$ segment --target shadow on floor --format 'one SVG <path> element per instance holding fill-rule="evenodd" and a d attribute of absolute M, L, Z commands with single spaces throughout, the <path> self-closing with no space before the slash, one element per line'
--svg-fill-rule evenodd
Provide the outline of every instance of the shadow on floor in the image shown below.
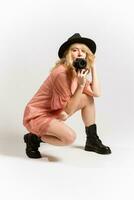
<path fill-rule="evenodd" d="M 19 135 L 11 133 L 9 134 L 11 135 L 7 135 L 7 133 L 4 135 L 5 134 L 1 135 L 0 136 L 0 154 L 3 155 L 7 156 L 23 158 L 23 159 L 28 158 L 25 153 L 25 148 L 26 146 L 23 140 L 23 135 Z M 41 161 L 46 160 L 49 162 L 57 162 L 61 161 L 61 159 L 52 155 L 48 154 L 42 154 L 42 158 L 41 159 L 37 159 Z M 41 143 L 41 147 L 43 145 L 45 145 L 45 143 Z"/>
<path fill-rule="evenodd" d="M 72 145 L 71 148 L 80 149 L 84 150 L 84 147 L 79 145 Z"/>

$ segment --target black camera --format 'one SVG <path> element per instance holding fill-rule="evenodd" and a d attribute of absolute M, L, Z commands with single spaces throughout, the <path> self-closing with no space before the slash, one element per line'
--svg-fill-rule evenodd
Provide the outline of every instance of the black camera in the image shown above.
<path fill-rule="evenodd" d="M 73 61 L 73 65 L 75 68 L 76 72 L 78 72 L 78 70 L 82 70 L 82 69 L 86 68 L 87 62 L 85 59 L 81 58 L 77 58 Z"/>

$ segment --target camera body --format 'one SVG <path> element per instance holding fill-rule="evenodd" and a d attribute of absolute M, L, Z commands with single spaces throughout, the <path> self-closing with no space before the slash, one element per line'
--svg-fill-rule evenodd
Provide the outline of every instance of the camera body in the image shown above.
<path fill-rule="evenodd" d="M 78 72 L 78 70 L 82 70 L 82 69 L 86 68 L 87 64 L 87 61 L 85 59 L 81 58 L 77 58 L 73 61 L 73 65 L 75 68 L 76 72 Z"/>

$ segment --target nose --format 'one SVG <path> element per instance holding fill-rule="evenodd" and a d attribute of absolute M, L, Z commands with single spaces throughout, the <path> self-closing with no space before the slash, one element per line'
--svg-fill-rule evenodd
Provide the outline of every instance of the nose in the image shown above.
<path fill-rule="evenodd" d="M 81 57 L 82 55 L 82 51 L 80 49 L 78 52 L 78 57 Z"/>

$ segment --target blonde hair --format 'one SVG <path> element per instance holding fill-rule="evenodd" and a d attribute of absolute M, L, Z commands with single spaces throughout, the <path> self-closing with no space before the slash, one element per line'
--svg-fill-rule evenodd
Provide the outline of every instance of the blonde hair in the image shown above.
<path fill-rule="evenodd" d="M 75 74 L 75 69 L 73 65 L 73 60 L 71 56 L 71 52 L 72 48 L 74 48 L 76 44 L 75 42 L 74 44 L 70 45 L 69 49 L 67 49 L 64 53 L 64 54 L 63 58 L 62 58 L 55 63 L 54 67 L 51 68 L 50 71 L 51 72 L 60 65 L 65 65 L 63 66 L 67 69 L 68 75 L 71 78 L 73 78 Z M 95 57 L 95 56 L 88 47 L 84 44 L 79 43 L 81 50 L 83 50 L 86 54 L 87 66 L 86 68 L 88 69 L 89 73 L 91 68 L 92 68 Z"/>

